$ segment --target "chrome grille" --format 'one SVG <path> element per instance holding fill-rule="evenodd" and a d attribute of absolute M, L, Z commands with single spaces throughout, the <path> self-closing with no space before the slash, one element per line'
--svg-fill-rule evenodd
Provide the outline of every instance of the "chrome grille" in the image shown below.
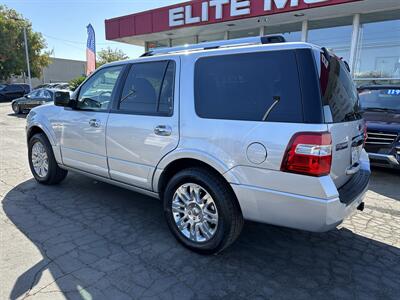
<path fill-rule="evenodd" d="M 384 133 L 373 131 L 369 131 L 367 132 L 368 136 L 367 139 L 366 144 L 385 145 L 389 145 L 393 144 L 397 137 L 397 133 Z"/>

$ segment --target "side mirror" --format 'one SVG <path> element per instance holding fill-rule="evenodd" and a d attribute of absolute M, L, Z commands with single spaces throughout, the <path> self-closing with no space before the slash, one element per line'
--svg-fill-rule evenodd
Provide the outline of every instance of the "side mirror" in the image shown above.
<path fill-rule="evenodd" d="M 54 95 L 54 105 L 59 106 L 65 107 L 69 107 L 71 103 L 70 94 L 69 92 L 60 91 L 56 91 Z"/>

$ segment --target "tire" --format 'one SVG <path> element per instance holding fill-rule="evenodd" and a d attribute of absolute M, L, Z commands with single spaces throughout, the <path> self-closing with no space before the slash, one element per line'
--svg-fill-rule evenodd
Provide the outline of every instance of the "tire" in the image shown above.
<path fill-rule="evenodd" d="M 14 113 L 18 115 L 19 114 L 21 114 L 21 110 L 20 106 L 16 103 L 14 103 L 12 104 L 12 108 L 14 112 Z"/>
<path fill-rule="evenodd" d="M 239 235 L 243 226 L 243 217 L 237 200 L 233 192 L 225 181 L 216 174 L 203 168 L 188 168 L 177 173 L 168 183 L 165 190 L 163 200 L 165 217 L 168 225 L 175 238 L 186 247 L 196 252 L 203 254 L 217 254 L 233 243 Z M 202 201 L 196 202 L 186 202 L 183 207 L 183 203 L 180 199 L 187 199 L 187 195 L 194 194 L 198 188 L 199 198 L 206 199 L 204 206 Z M 190 209 L 190 205 L 196 205 L 196 203 L 201 203 L 196 212 L 196 208 Z M 217 225 L 207 221 L 214 218 L 214 223 L 217 217 Z M 191 231 L 192 225 L 186 222 L 193 222 L 195 230 Z M 178 191 L 181 196 L 183 190 L 185 197 L 178 196 Z M 207 209 L 199 207 L 204 207 L 211 202 Z M 177 228 L 179 223 L 182 229 Z M 209 217 L 210 211 L 213 218 Z M 183 224 L 188 224 L 186 228 Z M 196 218 L 195 220 L 188 218 Z M 207 230 L 202 229 L 206 227 Z"/>
<path fill-rule="evenodd" d="M 54 156 L 51 145 L 45 134 L 41 133 L 37 133 L 31 137 L 28 143 L 28 155 L 29 165 L 32 173 L 34 177 L 39 183 L 47 185 L 54 185 L 59 183 L 64 180 L 68 172 L 65 170 L 60 168 L 57 163 Z M 36 170 L 34 165 L 32 153 L 38 153 L 34 147 L 39 147 L 43 152 L 38 151 L 44 157 L 48 158 L 41 161 L 47 161 L 47 172 L 45 172 L 45 165 L 43 164 L 42 172 L 36 163 Z"/>

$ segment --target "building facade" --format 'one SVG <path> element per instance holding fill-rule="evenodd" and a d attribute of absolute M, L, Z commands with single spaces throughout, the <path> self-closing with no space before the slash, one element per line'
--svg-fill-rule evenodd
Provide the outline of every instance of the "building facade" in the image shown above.
<path fill-rule="evenodd" d="M 86 62 L 82 61 L 67 59 L 58 58 L 50 57 L 50 64 L 42 70 L 42 74 L 40 78 L 32 78 L 32 87 L 45 83 L 69 82 L 71 80 L 79 76 L 85 75 L 86 71 Z M 28 83 L 28 79 L 24 76 L 18 76 L 10 79 L 10 83 Z"/>
<path fill-rule="evenodd" d="M 159 47 L 168 47 L 202 42 L 270 34 L 283 34 L 287 41 L 306 41 L 329 48 L 349 62 L 353 76 L 358 84 L 375 83 L 400 83 L 400 0 L 196 0 L 111 19 L 105 21 L 106 39 L 143 46 L 148 50 Z"/>

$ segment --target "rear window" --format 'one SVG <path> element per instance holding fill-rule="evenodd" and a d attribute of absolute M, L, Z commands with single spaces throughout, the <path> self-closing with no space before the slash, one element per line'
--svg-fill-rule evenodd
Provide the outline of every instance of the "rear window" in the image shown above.
<path fill-rule="evenodd" d="M 359 99 L 356 87 L 351 77 L 351 75 L 344 61 L 334 56 L 327 53 L 321 53 L 321 74 L 320 81 L 323 104 L 329 106 L 332 114 L 333 123 L 337 123 L 356 120 L 361 119 Z"/>
<path fill-rule="evenodd" d="M 400 110 L 400 88 L 396 89 L 369 90 L 364 91 L 360 93 L 360 99 L 361 107 L 365 110 Z"/>
<path fill-rule="evenodd" d="M 262 121 L 264 116 L 276 99 L 280 99 L 268 116 L 266 121 L 285 122 L 302 122 L 303 118 L 300 87 L 295 52 L 293 51 L 275 51 L 271 52 L 263 52 L 217 56 L 201 58 L 195 64 L 195 107 L 197 115 L 203 118 L 254 121 Z"/>

